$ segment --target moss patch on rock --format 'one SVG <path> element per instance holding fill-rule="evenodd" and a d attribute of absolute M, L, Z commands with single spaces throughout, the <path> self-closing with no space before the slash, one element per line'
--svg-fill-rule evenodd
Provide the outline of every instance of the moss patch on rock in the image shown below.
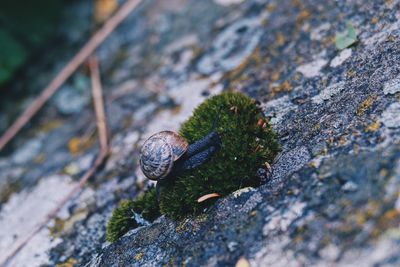
<path fill-rule="evenodd" d="M 139 226 L 134 217 L 134 213 L 140 214 L 143 218 L 149 221 L 153 221 L 161 215 L 159 209 L 157 201 L 156 192 L 155 188 L 151 188 L 135 200 L 123 200 L 119 205 L 114 211 L 111 218 L 108 223 L 107 227 L 106 236 L 107 241 L 114 242 L 130 230 L 135 228 Z"/>
<path fill-rule="evenodd" d="M 263 183 L 257 174 L 257 170 L 265 166 L 265 162 L 271 163 L 276 155 L 281 150 L 275 134 L 265 119 L 261 110 L 254 100 L 241 93 L 224 93 L 210 98 L 196 108 L 192 116 L 181 127 L 180 134 L 191 144 L 208 134 L 216 117 L 219 116 L 219 121 L 216 130 L 222 139 L 222 147 L 208 162 L 196 169 L 185 173 L 177 178 L 162 191 L 158 206 L 155 188 L 151 189 L 134 201 L 123 201 L 113 214 L 107 227 L 107 240 L 113 242 L 130 230 L 138 226 L 133 217 L 133 211 L 140 214 L 146 219 L 151 221 L 158 217 L 161 213 L 173 219 L 180 219 L 190 214 L 197 213 L 216 201 L 211 198 L 198 204 L 197 199 L 206 194 L 215 193 L 225 196 L 238 189 L 249 186 L 256 187 Z"/>
<path fill-rule="evenodd" d="M 255 187 L 261 185 L 261 180 L 256 171 L 267 162 L 271 162 L 279 151 L 280 147 L 275 134 L 265 119 L 260 109 L 252 98 L 240 93 L 224 93 L 210 98 L 196 108 L 192 116 L 182 125 L 180 133 L 189 143 L 193 143 L 206 135 L 210 130 L 215 119 L 219 112 L 219 122 L 216 130 L 221 135 L 222 147 L 209 161 L 200 167 L 181 176 L 161 194 L 160 203 L 161 213 L 173 219 L 180 219 L 189 214 L 198 212 L 213 203 L 212 199 L 198 204 L 197 199 L 205 194 L 216 193 L 225 196 L 240 188 L 250 186 Z"/>

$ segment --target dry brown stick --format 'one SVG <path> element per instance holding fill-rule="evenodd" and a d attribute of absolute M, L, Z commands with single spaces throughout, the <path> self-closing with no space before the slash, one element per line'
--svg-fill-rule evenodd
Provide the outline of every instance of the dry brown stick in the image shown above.
<path fill-rule="evenodd" d="M 0 152 L 6 145 L 26 124 L 41 108 L 48 100 L 60 87 L 76 70 L 95 50 L 108 36 L 137 6 L 142 0 L 127 0 L 113 16 L 107 21 L 105 23 L 99 31 L 95 33 L 92 37 L 81 49 L 67 64 L 49 84 L 42 92 L 30 105 L 17 119 L 0 138 Z"/>
<path fill-rule="evenodd" d="M 102 92 L 102 88 L 99 70 L 99 66 L 97 58 L 93 55 L 89 60 L 89 66 L 91 75 L 92 89 L 92 94 L 94 105 L 97 121 L 96 119 L 101 149 L 103 151 L 108 151 L 108 137 L 106 119 L 105 110 Z"/>
<path fill-rule="evenodd" d="M 57 205 L 52 211 L 47 214 L 43 221 L 36 225 L 32 231 L 27 235 L 25 239 L 21 240 L 15 248 L 2 260 L 0 260 L 0 266 L 4 265 L 18 253 L 40 230 L 46 226 L 51 219 L 53 219 L 65 204 L 82 190 L 89 178 L 93 176 L 98 167 L 103 163 L 107 156 L 109 151 L 107 132 L 106 116 L 102 94 L 102 89 L 98 62 L 96 58 L 92 57 L 89 62 L 92 85 L 92 89 L 93 101 L 95 109 L 97 128 L 100 141 L 101 150 L 96 159 L 93 165 L 81 178 L 78 183 Z"/>

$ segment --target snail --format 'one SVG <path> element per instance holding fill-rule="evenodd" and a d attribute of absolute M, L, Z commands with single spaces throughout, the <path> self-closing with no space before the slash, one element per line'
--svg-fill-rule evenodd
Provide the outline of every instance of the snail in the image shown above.
<path fill-rule="evenodd" d="M 190 145 L 188 143 L 183 137 L 176 133 L 171 131 L 162 131 L 153 135 L 146 140 L 141 148 L 140 157 L 140 167 L 145 176 L 151 180 L 157 181 L 156 190 L 157 188 L 157 198 L 159 199 L 161 188 L 168 183 L 173 181 L 176 177 L 184 172 L 195 168 L 203 164 L 221 148 L 221 141 L 219 135 L 215 130 L 217 120 L 215 120 L 209 133 L 201 139 Z"/>

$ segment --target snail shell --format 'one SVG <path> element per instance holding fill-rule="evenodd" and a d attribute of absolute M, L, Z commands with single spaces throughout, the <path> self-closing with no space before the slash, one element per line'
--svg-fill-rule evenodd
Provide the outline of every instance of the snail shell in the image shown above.
<path fill-rule="evenodd" d="M 167 176 L 171 171 L 173 167 L 175 161 L 179 159 L 187 150 L 188 146 L 189 146 L 186 140 L 178 134 L 171 131 L 163 131 L 153 135 L 145 141 L 142 147 L 140 154 L 140 165 L 141 169 L 145 176 L 151 180 L 158 180 L 163 178 Z"/>

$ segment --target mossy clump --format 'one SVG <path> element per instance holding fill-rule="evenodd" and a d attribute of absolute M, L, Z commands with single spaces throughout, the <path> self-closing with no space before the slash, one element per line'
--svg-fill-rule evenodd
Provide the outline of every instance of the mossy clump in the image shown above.
<path fill-rule="evenodd" d="M 240 188 L 250 186 L 258 186 L 262 183 L 256 171 L 267 162 L 271 162 L 280 150 L 276 135 L 265 119 L 255 101 L 241 93 L 224 93 L 210 98 L 196 108 L 192 116 L 182 125 L 180 133 L 189 143 L 193 143 L 206 135 L 210 130 L 218 113 L 219 121 L 216 131 L 221 135 L 222 147 L 207 163 L 194 170 L 177 177 L 176 181 L 163 191 L 160 198 L 160 209 L 162 214 L 174 219 L 179 219 L 188 214 L 200 211 L 205 207 L 213 203 L 212 199 L 197 204 L 197 199 L 205 194 L 216 193 L 225 196 Z"/>
<path fill-rule="evenodd" d="M 161 192 L 159 206 L 155 188 L 152 188 L 135 200 L 122 201 L 120 205 L 114 212 L 107 226 L 107 240 L 113 242 L 130 230 L 139 226 L 134 217 L 134 212 L 141 214 L 143 218 L 152 221 L 160 216 L 160 212 L 173 219 L 180 219 L 188 214 L 195 213 L 212 204 L 212 198 L 201 203 L 196 202 L 198 198 L 209 193 L 217 193 L 223 197 L 240 188 L 250 186 L 256 187 L 263 183 L 257 173 L 258 168 L 265 166 L 265 162 L 271 162 L 279 151 L 280 147 L 275 134 L 265 119 L 260 109 L 252 99 L 240 93 L 223 93 L 207 100 L 195 110 L 192 117 L 181 126 L 180 134 L 191 144 L 205 136 L 211 129 L 214 121 L 219 116 L 217 129 L 222 141 L 222 148 L 209 161 L 200 167 L 176 178 L 175 182 L 168 185 L 166 189 Z"/>
<path fill-rule="evenodd" d="M 145 219 L 149 221 L 153 221 L 160 216 L 160 213 L 157 200 L 155 188 L 151 188 L 144 193 L 135 200 L 125 200 L 121 201 L 119 207 L 115 209 L 110 220 L 109 221 L 107 226 L 106 237 L 107 241 L 114 242 L 130 230 L 135 228 L 139 226 L 138 222 L 134 218 L 134 212 L 141 215 Z"/>

